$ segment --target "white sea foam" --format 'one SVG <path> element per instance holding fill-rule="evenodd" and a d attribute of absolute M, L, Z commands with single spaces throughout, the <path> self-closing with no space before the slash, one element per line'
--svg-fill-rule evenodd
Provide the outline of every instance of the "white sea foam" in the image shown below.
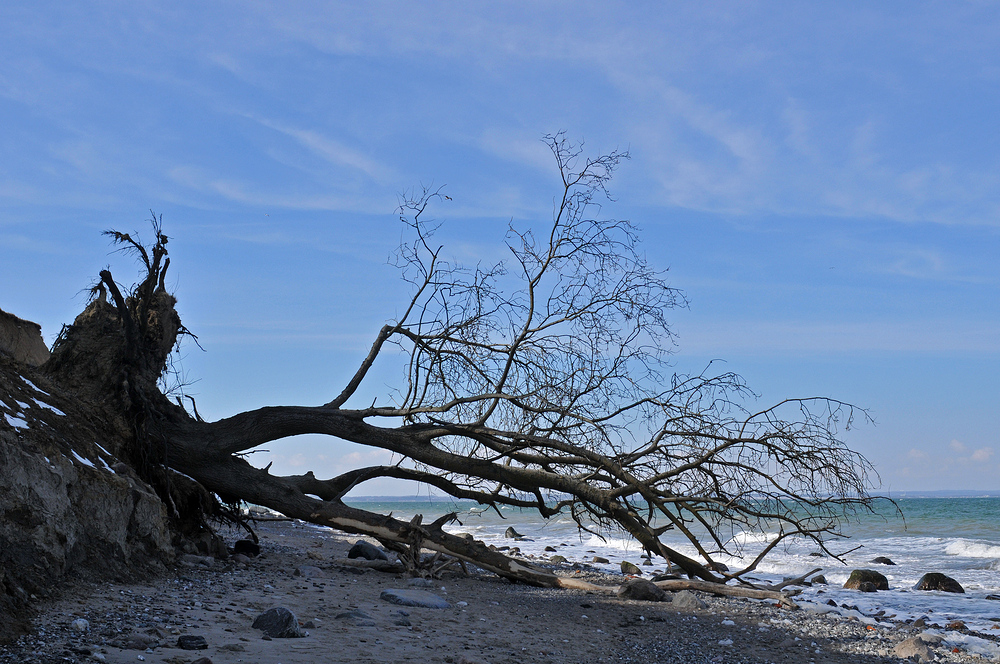
<path fill-rule="evenodd" d="M 730 542 L 738 546 L 745 546 L 751 544 L 762 544 L 771 542 L 779 537 L 778 533 L 764 532 L 757 532 L 741 531 L 734 535 Z"/>
<path fill-rule="evenodd" d="M 952 542 L 945 547 L 945 552 L 949 555 L 973 558 L 991 558 L 1000 559 L 1000 545 L 987 542 L 960 539 Z"/>

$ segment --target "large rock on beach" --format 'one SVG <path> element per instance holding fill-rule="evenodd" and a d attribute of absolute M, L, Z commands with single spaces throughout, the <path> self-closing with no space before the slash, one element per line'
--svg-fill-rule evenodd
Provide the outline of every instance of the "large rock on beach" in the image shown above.
<path fill-rule="evenodd" d="M 708 604 L 701 599 L 694 593 L 688 590 L 681 590 L 674 595 L 672 599 L 672 604 L 680 609 L 697 609 L 702 610 L 708 608 Z"/>
<path fill-rule="evenodd" d="M 625 575 L 637 576 L 641 576 L 642 572 L 639 567 L 632 563 L 628 561 L 622 561 L 620 566 L 621 568 L 621 573 Z"/>
<path fill-rule="evenodd" d="M 275 607 L 268 610 L 258 616 L 252 624 L 252 628 L 262 630 L 265 635 L 274 638 L 296 638 L 305 636 L 299 627 L 298 621 L 293 612 L 284 607 Z"/>
<path fill-rule="evenodd" d="M 941 573 L 928 573 L 923 575 L 916 585 L 912 588 L 915 590 L 933 590 L 954 593 L 965 593 L 964 588 L 956 580 Z"/>
<path fill-rule="evenodd" d="M 444 609 L 452 607 L 446 600 L 437 595 L 426 591 L 414 589 L 386 589 L 381 592 L 380 599 L 399 605 L 427 608 Z"/>
<path fill-rule="evenodd" d="M 260 553 L 260 545 L 252 540 L 242 539 L 234 542 L 233 553 L 235 555 L 241 555 L 249 557 L 257 557 Z"/>
<path fill-rule="evenodd" d="M 888 590 L 889 586 L 887 578 L 879 572 L 872 570 L 859 569 L 853 571 L 843 588 L 848 589 L 861 589 L 862 584 L 867 582 L 873 584 L 876 590 Z"/>
<path fill-rule="evenodd" d="M 202 650 L 208 648 L 208 643 L 206 637 L 199 635 L 180 635 L 177 642 L 177 647 L 184 650 Z"/>
<path fill-rule="evenodd" d="M 935 660 L 935 654 L 927 644 L 918 637 L 912 637 L 898 643 L 893 649 L 893 653 L 896 657 L 913 661 L 922 662 L 929 662 Z"/>
<path fill-rule="evenodd" d="M 617 594 L 620 598 L 643 601 L 653 601 L 660 602 L 668 599 L 667 593 L 650 581 L 640 578 L 630 578 L 623 583 L 618 590 Z"/>
<path fill-rule="evenodd" d="M 380 560 L 388 561 L 388 556 L 382 550 L 366 541 L 360 539 L 352 547 L 348 553 L 348 559 L 362 558 L 371 561 Z"/>

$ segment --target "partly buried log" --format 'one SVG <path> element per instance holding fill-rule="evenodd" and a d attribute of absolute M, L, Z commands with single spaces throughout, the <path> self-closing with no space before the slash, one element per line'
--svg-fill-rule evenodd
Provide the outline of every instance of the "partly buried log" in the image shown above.
<path fill-rule="evenodd" d="M 654 582 L 657 587 L 669 591 L 694 590 L 718 595 L 777 601 L 782 607 L 795 610 L 800 607 L 789 598 L 800 593 L 800 589 L 787 592 L 770 591 L 698 580 L 687 580 L 678 579 Z M 578 579 L 560 577 L 558 586 L 565 588 L 585 590 L 612 594 L 616 594 L 621 586 L 605 586 L 594 584 Z"/>

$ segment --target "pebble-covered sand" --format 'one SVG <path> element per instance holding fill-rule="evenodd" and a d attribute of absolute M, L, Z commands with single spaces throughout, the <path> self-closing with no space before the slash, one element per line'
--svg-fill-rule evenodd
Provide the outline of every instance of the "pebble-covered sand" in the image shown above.
<path fill-rule="evenodd" d="M 347 566 L 342 562 L 355 539 L 295 523 L 279 522 L 260 525 L 262 555 L 247 562 L 201 560 L 190 556 L 167 575 L 139 585 L 97 584 L 80 579 L 65 581 L 56 599 L 41 604 L 34 633 L 0 650 L 0 663 L 235 663 L 286 664 L 323 662 L 382 663 L 388 662 L 503 663 L 579 663 L 616 662 L 700 664 L 846 662 L 858 664 L 905 661 L 894 654 L 899 643 L 910 639 L 916 653 L 940 662 L 1000 662 L 989 650 L 998 640 L 994 635 L 908 625 L 870 616 L 823 614 L 816 605 L 793 612 L 765 602 L 697 594 L 707 607 L 684 608 L 675 603 L 622 600 L 611 593 L 542 589 L 513 585 L 490 574 L 450 572 L 428 587 L 416 588 L 402 575 Z M 260 613 L 277 606 L 292 610 L 306 636 L 299 638 L 267 638 L 251 625 Z M 417 589 L 443 597 L 451 606 L 441 609 L 400 606 L 380 597 L 388 589 Z M 577 575 L 608 587 L 622 582 L 622 578 L 583 571 Z"/>

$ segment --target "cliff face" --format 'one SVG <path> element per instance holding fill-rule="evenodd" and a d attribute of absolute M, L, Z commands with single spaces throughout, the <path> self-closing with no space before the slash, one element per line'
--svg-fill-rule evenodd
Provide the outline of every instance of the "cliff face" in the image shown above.
<path fill-rule="evenodd" d="M 121 449 L 114 430 L 106 425 L 99 406 L 79 400 L 74 394 L 60 388 L 27 363 L 14 361 L 10 353 L 0 353 L 0 614 L 0 643 L 25 628 L 32 599 L 44 596 L 67 575 L 123 579 L 158 572 L 173 556 L 166 513 L 160 498 L 127 466 L 119 462 L 110 451 Z"/>
<path fill-rule="evenodd" d="M 0 354 L 6 354 L 16 361 L 31 366 L 40 366 L 49 358 L 49 351 L 42 338 L 39 324 L 21 319 L 0 309 Z"/>

